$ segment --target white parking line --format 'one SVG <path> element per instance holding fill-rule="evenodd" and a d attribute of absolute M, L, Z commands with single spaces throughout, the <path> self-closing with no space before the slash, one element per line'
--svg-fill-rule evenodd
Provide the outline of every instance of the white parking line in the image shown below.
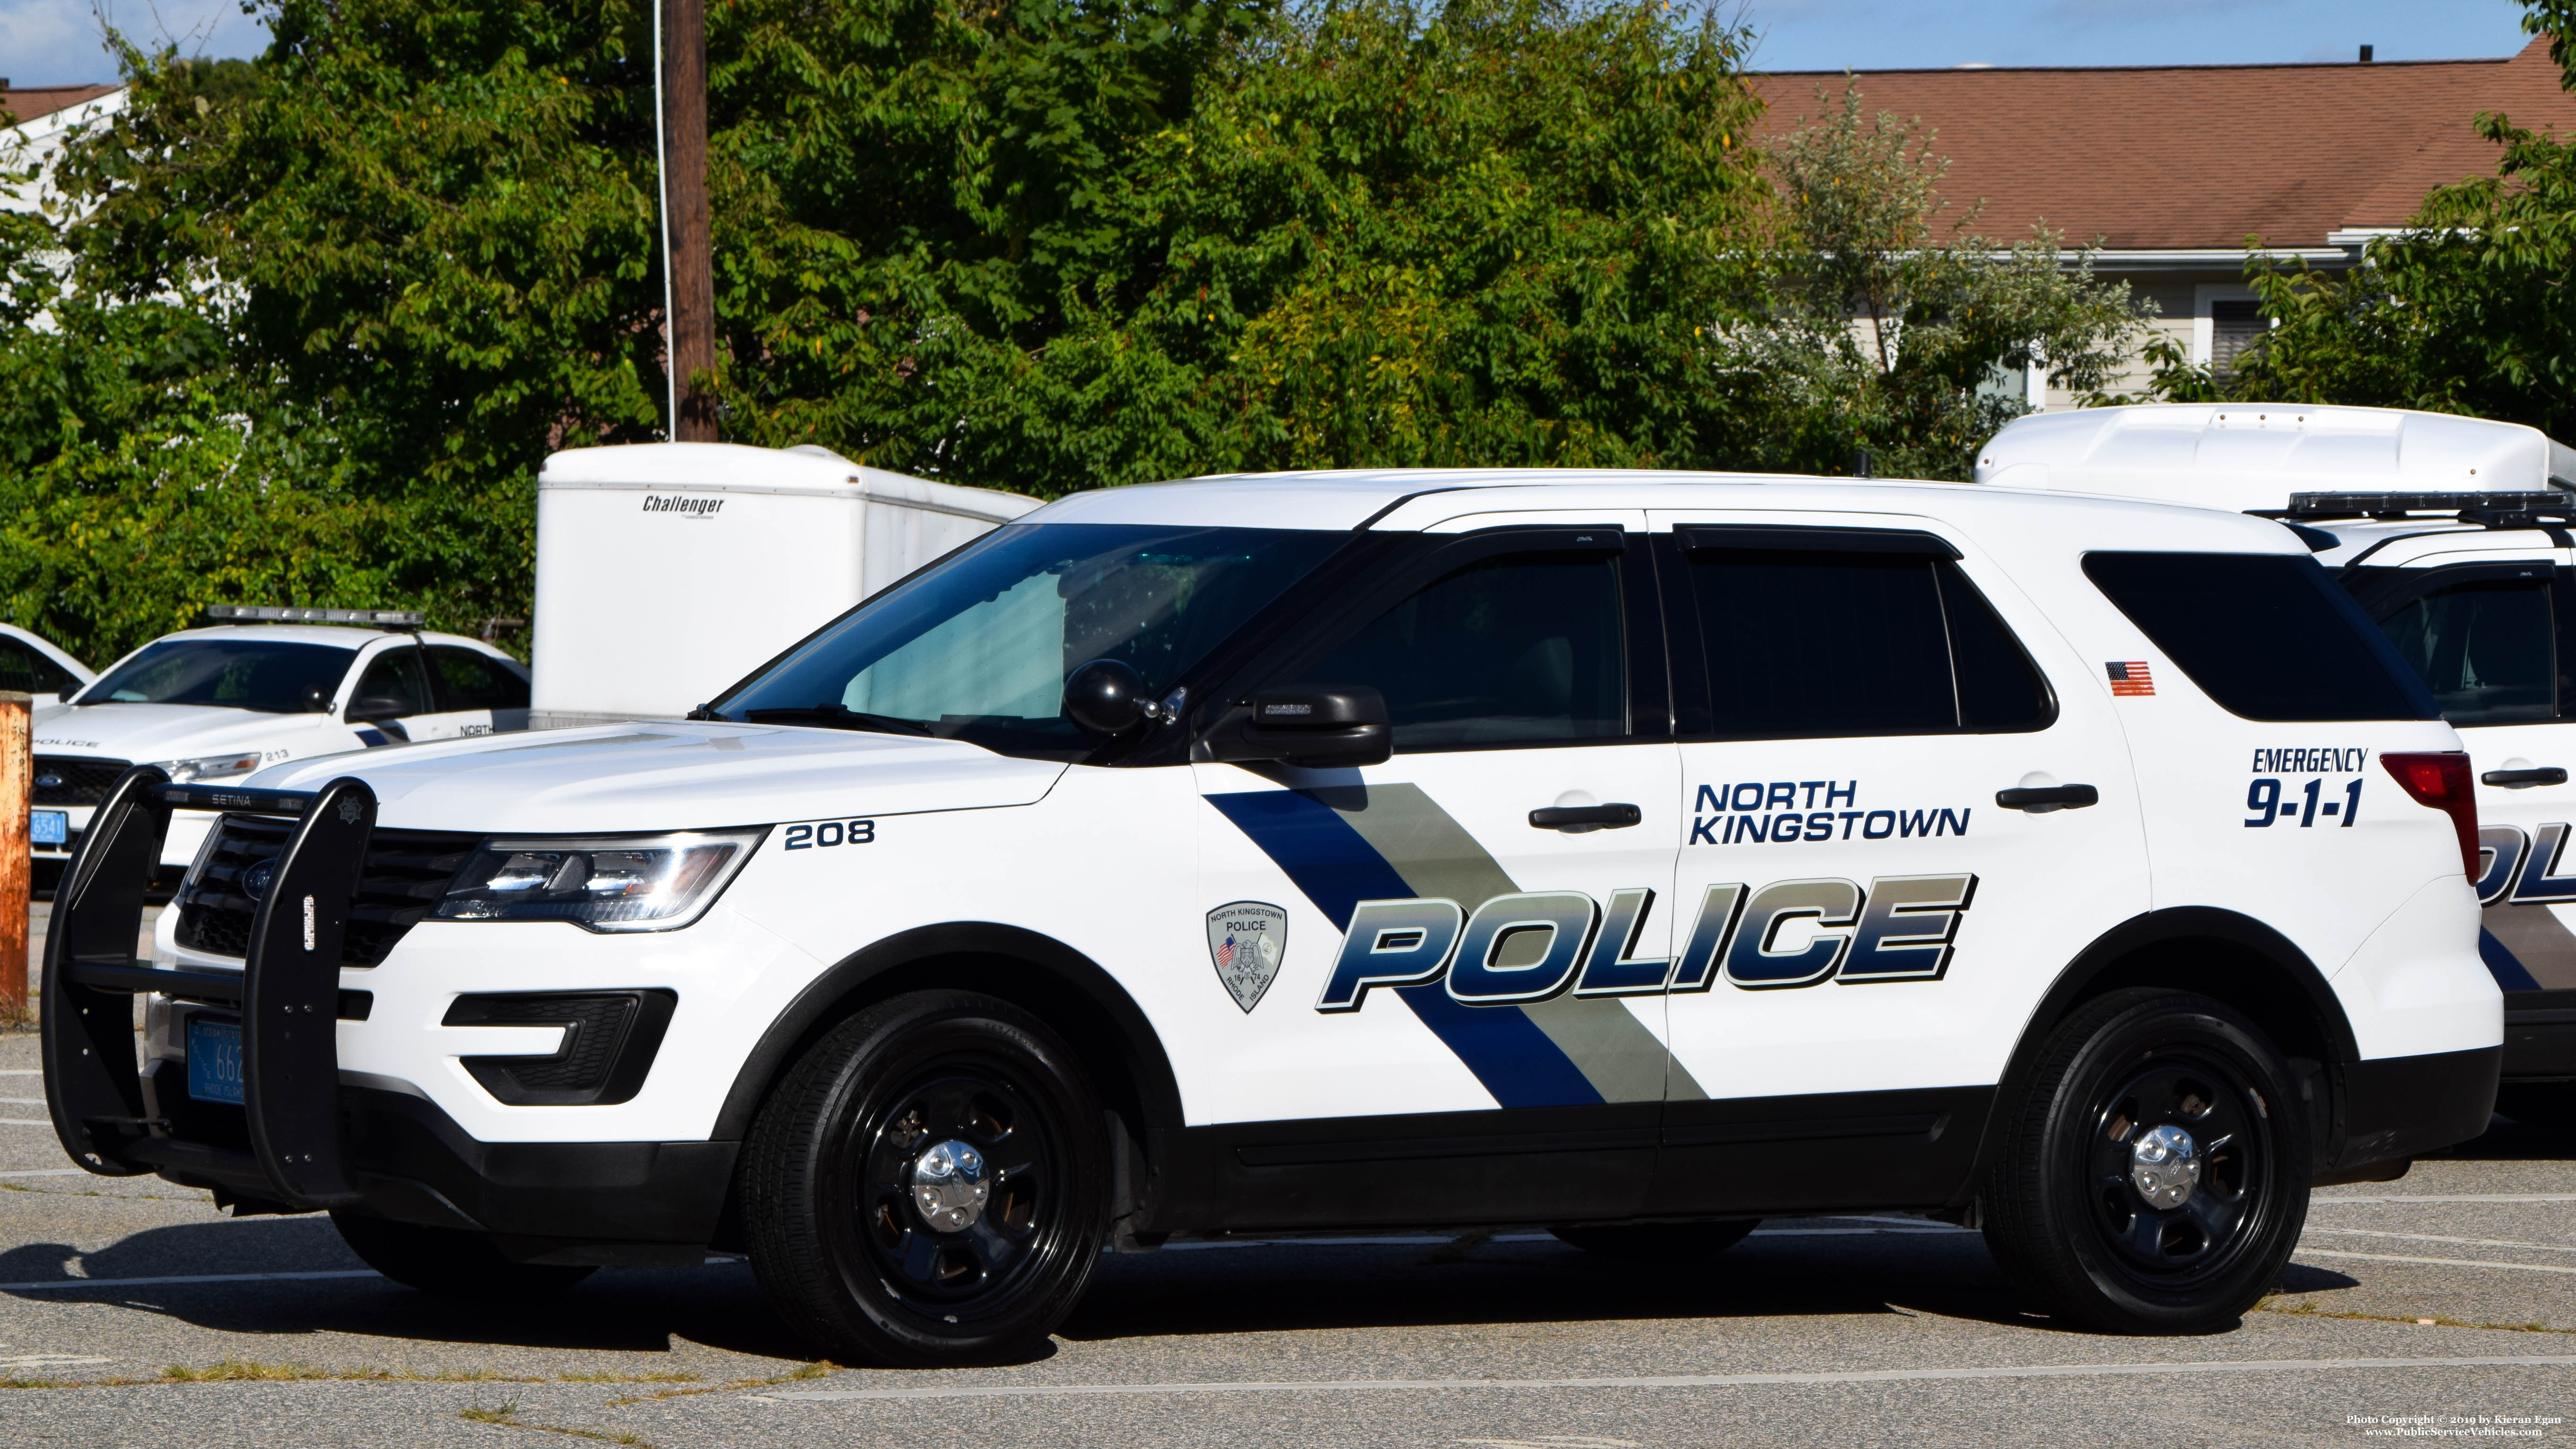
<path fill-rule="evenodd" d="M 371 1270 L 336 1270 L 289 1272 L 119 1278 L 79 1278 L 0 1284 L 0 1292 L 25 1292 L 71 1289 L 88 1289 L 275 1281 L 293 1281 L 374 1278 L 380 1276 Z"/>
<path fill-rule="evenodd" d="M 55 1125 L 48 1119 L 10 1119 L 0 1118 L 0 1125 L 10 1126 L 51 1127 Z"/>
<path fill-rule="evenodd" d="M 42 1076 L 42 1069 L 0 1069 L 0 1076 Z"/>
<path fill-rule="evenodd" d="M 85 1169 L 73 1168 L 61 1169 L 23 1170 L 0 1171 L 0 1178 L 40 1177 L 57 1176 L 90 1176 Z"/>
<path fill-rule="evenodd" d="M 2490 1240 L 2343 1228 L 2309 1227 L 2306 1232 L 2365 1236 L 2393 1239 L 2559 1252 L 2576 1252 L 2576 1245 L 2534 1243 L 2508 1240 Z"/>
<path fill-rule="evenodd" d="M 2576 1193 L 2564 1194 L 2504 1194 L 2311 1196 L 2311 1205 L 2340 1204 L 2463 1204 L 2488 1203 L 2555 1203 L 2576 1202 Z"/>
<path fill-rule="evenodd" d="M 2296 1256 L 2314 1256 L 2441 1266 L 2455 1266 L 2576 1275 L 2576 1267 L 2443 1258 L 2388 1255 L 2303 1247 L 2297 1250 Z"/>
<path fill-rule="evenodd" d="M 1537 1379 L 1325 1380 L 994 1386 L 802 1391 L 756 1396 L 769 1399 L 806 1401 L 857 1401 L 1338 1392 L 1349 1393 L 1458 1390 L 1683 1389 L 1965 1380 L 2365 1371 L 2416 1368 L 2576 1366 L 2576 1355 L 2391 1359 L 2229 1360 L 1790 1373 Z"/>
<path fill-rule="evenodd" d="M 46 1099 L 38 1098 L 32 1099 L 8 1097 L 0 1097 L 0 1104 L 15 1106 L 46 1106 Z"/>

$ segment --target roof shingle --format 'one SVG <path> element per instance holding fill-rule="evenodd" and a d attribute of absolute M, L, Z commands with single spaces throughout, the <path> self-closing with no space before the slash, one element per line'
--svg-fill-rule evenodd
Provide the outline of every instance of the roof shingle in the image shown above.
<path fill-rule="evenodd" d="M 2505 59 L 2362 64 L 2090 68 L 1993 68 L 1866 72 L 1857 76 L 1863 113 L 1917 117 L 1939 133 L 1933 150 L 1947 158 L 1945 225 L 1982 197 L 1976 229 L 1994 240 L 2014 240 L 2042 222 L 2076 245 L 2099 238 L 2111 249 L 2235 248 L 2255 233 L 2269 246 L 2319 247 L 2331 230 L 2401 225 L 2433 186 L 2493 172 L 2499 149 L 2478 136 L 2471 123 L 2481 111 L 2503 111 L 2518 125 L 2576 140 L 2576 97 L 2566 93 L 2543 37 Z M 1785 133 L 1841 104 L 1841 72 L 1755 74 L 1747 79 L 1767 104 L 1766 133 Z"/>

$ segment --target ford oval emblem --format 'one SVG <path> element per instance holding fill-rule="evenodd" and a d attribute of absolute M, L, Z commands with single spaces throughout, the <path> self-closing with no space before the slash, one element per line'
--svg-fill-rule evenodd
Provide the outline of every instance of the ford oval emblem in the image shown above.
<path fill-rule="evenodd" d="M 38 788 L 59 788 L 63 783 L 63 779 L 57 774 L 45 774 L 36 776 L 34 782 Z"/>
<path fill-rule="evenodd" d="M 254 899 L 262 898 L 271 886 L 276 872 L 276 863 L 272 860 L 258 862 L 243 875 L 242 882 L 244 891 Z"/>

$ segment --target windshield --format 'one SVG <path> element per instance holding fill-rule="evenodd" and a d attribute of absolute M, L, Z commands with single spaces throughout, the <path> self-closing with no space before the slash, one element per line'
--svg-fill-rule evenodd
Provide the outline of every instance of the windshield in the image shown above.
<path fill-rule="evenodd" d="M 725 718 L 866 728 L 967 739 L 1001 751 L 1074 756 L 1098 742 L 1062 714 L 1063 685 L 1070 672 L 1097 658 L 1122 660 L 1144 677 L 1150 698 L 1162 698 L 1202 656 L 1349 539 L 1339 532 L 1090 524 L 1006 525 L 940 565 L 889 590 L 828 627 L 714 706 Z"/>
<path fill-rule="evenodd" d="M 192 638 L 163 640 L 150 644 L 82 693 L 76 703 L 83 706 L 136 702 L 208 705 L 277 713 L 327 711 L 356 651 L 331 645 L 251 639 Z"/>

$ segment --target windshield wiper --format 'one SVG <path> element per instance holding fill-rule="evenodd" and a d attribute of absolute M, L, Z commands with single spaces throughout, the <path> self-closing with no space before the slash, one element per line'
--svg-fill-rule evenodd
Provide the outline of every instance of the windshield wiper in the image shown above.
<path fill-rule="evenodd" d="M 805 723 L 829 727 L 932 737 L 934 732 L 928 725 L 910 719 L 850 710 L 834 702 L 812 706 L 752 709 L 744 711 L 742 718 L 749 722 Z"/>

